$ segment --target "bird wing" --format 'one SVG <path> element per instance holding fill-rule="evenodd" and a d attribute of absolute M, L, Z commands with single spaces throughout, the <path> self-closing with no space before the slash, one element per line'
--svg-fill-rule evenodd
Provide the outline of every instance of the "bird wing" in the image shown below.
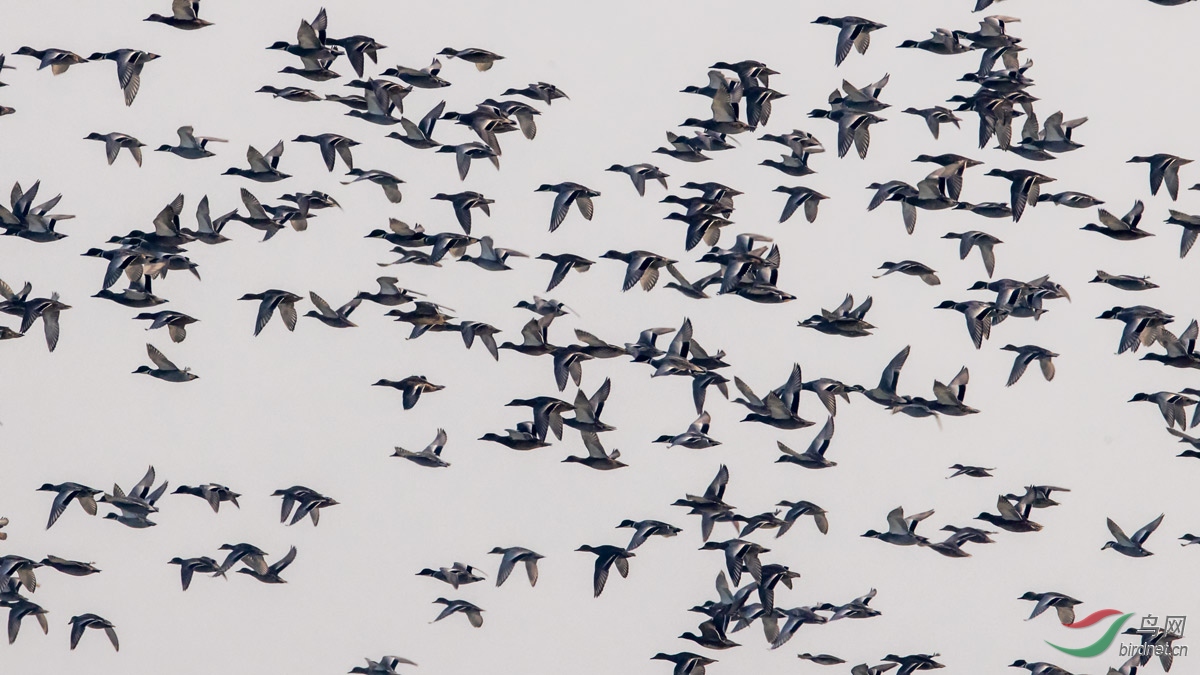
<path fill-rule="evenodd" d="M 811 223 L 816 221 L 821 197 L 815 194 L 810 194 L 804 202 L 804 209 L 806 220 Z"/>
<path fill-rule="evenodd" d="M 621 556 L 615 556 L 613 561 L 620 575 L 624 578 L 628 576 L 629 568 L 628 558 Z"/>
<path fill-rule="evenodd" d="M 172 362 L 159 350 L 151 344 L 147 344 L 147 352 L 152 362 L 161 370 L 179 370 L 179 368 Z M 151 482 L 153 481 L 153 468 L 147 475 Z M 141 482 L 134 488 L 135 492 L 139 486 L 143 486 Z M 150 487 L 146 485 L 142 487 Z"/>
<path fill-rule="evenodd" d="M 323 47 L 321 42 L 313 25 L 305 20 L 301 20 L 297 33 L 297 39 L 299 46 L 305 49 L 319 49 Z"/>
<path fill-rule="evenodd" d="M 353 298 L 347 302 L 336 310 L 335 314 L 343 318 L 347 318 L 361 303 L 361 298 Z"/>
<path fill-rule="evenodd" d="M 29 211 L 40 187 L 40 180 L 34 183 L 28 191 L 22 192 L 19 182 L 14 184 L 11 195 L 12 212 L 19 217 L 24 217 Z"/>
<path fill-rule="evenodd" d="M 150 466 L 142 478 L 130 491 L 130 496 L 139 498 L 139 500 L 144 500 L 149 493 L 152 485 L 154 485 L 155 476 L 154 467 Z M 165 368 L 162 370 L 172 370 L 174 366 L 171 368 Z M 161 357 L 162 353 L 157 355 Z M 151 347 L 147 344 L 146 347 Z"/>
<path fill-rule="evenodd" d="M 408 388 L 403 391 L 402 405 L 405 410 L 411 409 L 415 406 L 419 399 L 421 392 L 420 388 Z"/>
<path fill-rule="evenodd" d="M 269 297 L 263 299 L 260 303 L 256 319 L 254 335 L 257 336 L 263 329 L 271 319 L 275 308 L 278 303 L 278 299 Z"/>
<path fill-rule="evenodd" d="M 780 223 L 786 222 L 795 212 L 801 204 L 805 204 L 806 213 L 808 209 L 807 202 L 809 198 L 810 194 L 801 192 L 790 194 L 785 204 L 779 220 Z"/>
<path fill-rule="evenodd" d="M 1013 366 L 1006 384 L 1006 386 L 1012 386 L 1018 381 L 1024 373 L 1027 367 L 1033 358 L 1032 354 L 1022 351 L 1017 354 L 1014 361 Z M 1053 366 L 1051 365 L 1051 374 L 1047 379 L 1052 378 Z M 1043 365 L 1044 373 L 1046 367 Z"/>
<path fill-rule="evenodd" d="M 267 161 L 262 153 L 252 146 L 248 146 L 247 155 L 247 160 L 252 171 L 257 172 L 268 172 L 271 168 Z"/>
<path fill-rule="evenodd" d="M 722 464 L 713 480 L 707 488 L 704 494 L 704 498 L 713 501 L 718 501 L 722 500 L 727 482 L 729 478 L 729 472 L 727 466 Z"/>
<path fill-rule="evenodd" d="M 853 125 L 861 115 L 844 110 L 838 120 L 838 154 L 839 158 L 844 157 L 855 143 L 855 134 Z"/>
<path fill-rule="evenodd" d="M 297 321 L 297 313 L 293 301 L 282 298 L 277 301 L 279 313 L 289 331 L 294 331 Z"/>
<path fill-rule="evenodd" d="M 1158 527 L 1161 523 L 1165 515 L 1163 514 L 1135 532 L 1132 538 L 1132 542 L 1140 546 L 1145 542 L 1148 538 Z"/>
<path fill-rule="evenodd" d="M 1010 196 L 1014 222 L 1019 220 L 1024 211 L 1030 195 L 1030 191 L 1032 184 L 1032 178 L 1025 178 L 1023 179 L 1013 180 L 1010 189 Z"/>
<path fill-rule="evenodd" d="M 297 552 L 296 546 L 292 546 L 287 554 L 283 558 L 268 567 L 268 574 L 278 575 L 280 573 L 295 560 Z"/>
<path fill-rule="evenodd" d="M 668 348 L 668 353 L 683 358 L 687 358 L 693 333 L 693 327 L 689 318 L 685 318 L 680 328 L 676 333 L 671 342 Z"/>
<path fill-rule="evenodd" d="M 835 66 L 840 66 L 842 62 L 846 59 L 855 43 L 859 31 L 862 27 L 856 23 L 846 22 L 841 28 L 837 40 L 835 56 Z M 847 86 L 847 96 L 851 95 L 849 91 L 852 87 Z"/>
<path fill-rule="evenodd" d="M 46 529 L 48 529 L 55 524 L 65 510 L 72 497 L 71 491 L 59 491 L 53 501 Z"/>
<path fill-rule="evenodd" d="M 576 192 L 569 190 L 565 190 L 557 193 L 552 209 L 550 224 L 550 231 L 555 231 L 565 219 L 571 203 L 576 198 Z"/>
<path fill-rule="evenodd" d="M 169 236 L 178 234 L 179 230 L 179 225 L 178 218 L 182 210 L 184 202 L 184 196 L 181 192 L 175 199 L 164 207 L 157 215 L 153 222 L 157 234 L 164 236 Z"/>
<path fill-rule="evenodd" d="M 518 550 L 510 549 L 503 554 L 497 575 L 496 584 L 497 587 L 501 586 L 507 579 L 513 570 L 516 562 L 516 557 L 521 554 Z"/>
<path fill-rule="evenodd" d="M 1141 200 L 1137 200 L 1131 209 L 1122 219 L 1129 227 L 1129 229 L 1135 229 L 1140 221 L 1144 208 L 1144 204 Z"/>
<path fill-rule="evenodd" d="M 426 140 L 431 140 L 431 136 L 435 125 L 438 119 L 440 119 L 446 105 L 445 101 L 441 101 L 428 112 L 421 120 L 419 125 L 419 129 Z"/>
<path fill-rule="evenodd" d="M 257 220 L 268 220 L 269 217 L 259 200 L 245 188 L 241 188 L 240 192 L 242 200 L 251 218 Z"/>
<path fill-rule="evenodd" d="M 329 171 L 333 171 L 335 159 L 335 150 L 333 144 L 328 141 L 319 142 L 319 146 L 322 158 Z"/>
<path fill-rule="evenodd" d="M 609 575 L 609 567 L 612 563 L 612 559 L 607 559 L 603 556 L 598 556 L 595 563 L 593 581 L 594 597 L 598 597 L 602 593 Z"/>
<path fill-rule="evenodd" d="M 199 0 L 172 0 L 172 13 L 174 18 L 183 21 L 191 21 L 198 18 Z"/>
<path fill-rule="evenodd" d="M 578 195 L 575 202 L 580 212 L 586 220 L 592 220 L 594 212 L 594 205 L 591 197 L 586 195 Z"/>
<path fill-rule="evenodd" d="M 966 388 L 969 382 L 969 372 L 966 366 L 963 366 L 953 379 L 949 383 L 948 388 L 958 402 L 962 402 L 965 398 Z"/>
<path fill-rule="evenodd" d="M 967 310 L 964 314 L 968 331 L 970 336 L 973 341 L 976 348 L 980 349 L 983 341 L 990 331 L 989 328 L 980 317 L 978 311 Z"/>
<path fill-rule="evenodd" d="M 1180 249 L 1180 258 L 1185 257 L 1195 243 L 1198 235 L 1200 235 L 1200 230 L 1189 228 L 1184 228 L 1182 234 Z"/>
<path fill-rule="evenodd" d="M 1150 161 L 1150 182 L 1152 195 L 1156 195 L 1162 184 L 1166 167 L 1164 163 L 1160 162 Z"/>
<path fill-rule="evenodd" d="M 862 320 L 871 307 L 874 299 L 869 295 L 858 307 L 850 311 L 847 315 L 848 317 L 853 319 Z"/>
<path fill-rule="evenodd" d="M 597 419 L 601 414 L 605 403 L 611 392 L 611 379 L 606 378 L 605 382 L 598 388 L 588 401 L 594 415 Z"/>
<path fill-rule="evenodd" d="M 650 291 L 656 285 L 660 275 L 658 267 L 654 265 L 655 258 L 647 257 L 640 260 L 643 271 L 640 277 L 640 284 L 644 291 Z M 625 282 L 629 281 L 628 274 Z"/>
<path fill-rule="evenodd" d="M 736 110 L 727 87 L 718 86 L 714 93 L 711 104 L 712 120 L 719 122 L 737 122 Z"/>
<path fill-rule="evenodd" d="M 777 446 L 780 451 L 786 456 L 797 458 L 802 457 L 801 453 L 799 453 L 781 442 L 782 441 L 777 441 Z"/>
<path fill-rule="evenodd" d="M 646 176 L 639 172 L 636 171 L 628 173 L 636 190 L 640 196 L 645 196 L 645 190 Z"/>
<path fill-rule="evenodd" d="M 1127 223 L 1123 220 L 1116 217 L 1106 210 L 1102 208 L 1098 210 L 1098 218 L 1104 226 L 1112 230 L 1125 231 L 1130 229 Z"/>
<path fill-rule="evenodd" d="M 1120 545 L 1132 545 L 1133 543 L 1130 539 L 1116 523 L 1111 518 L 1107 518 L 1107 523 L 1108 529 Z"/>
<path fill-rule="evenodd" d="M 827 319 L 831 319 L 849 316 L 854 301 L 852 294 L 847 294 L 842 303 L 828 313 Z"/>
<path fill-rule="evenodd" d="M 790 419 L 793 415 L 791 410 L 776 393 L 772 392 L 765 398 L 765 403 L 769 414 L 772 418 L 782 420 Z"/>
<path fill-rule="evenodd" d="M 130 105 L 135 97 L 140 86 L 140 75 L 142 64 L 134 62 L 134 58 L 141 52 L 127 52 L 116 61 L 119 84 L 124 89 L 126 105 Z"/>
<path fill-rule="evenodd" d="M 906 521 L 908 524 L 907 532 L 914 532 L 919 522 L 934 514 L 934 510 L 933 509 L 907 517 Z"/>
<path fill-rule="evenodd" d="M 995 266 L 995 255 L 992 243 L 980 242 L 975 242 L 978 248 L 983 261 L 989 278 L 993 275 Z"/>
<path fill-rule="evenodd" d="M 1002 496 L 998 496 L 997 508 L 1002 518 L 1007 521 L 1020 521 L 1025 520 L 1009 500 Z M 1110 525 L 1115 526 L 1110 520 Z"/>
<path fill-rule="evenodd" d="M 8 619 L 8 635 L 9 643 L 12 644 L 17 637 L 21 625 L 22 615 L 18 610 L 18 606 L 10 606 L 10 611 Z M 44 616 L 41 621 L 45 621 Z"/>
<path fill-rule="evenodd" d="M 870 124 L 879 119 L 872 116 L 863 115 L 857 118 L 853 124 L 853 141 L 860 158 L 864 159 L 868 153 L 870 144 Z"/>
<path fill-rule="evenodd" d="M 216 234 L 211 217 L 210 206 L 207 195 L 204 195 L 198 204 L 196 214 L 197 228 L 200 233 Z"/>
<path fill-rule="evenodd" d="M 830 444 L 834 431 L 834 417 L 831 415 L 824 426 L 810 444 L 805 454 L 815 454 L 823 457 Z"/>
<path fill-rule="evenodd" d="M 1043 356 L 1038 359 L 1041 370 L 1046 381 L 1050 381 L 1054 379 L 1055 373 L 1055 367 L 1051 356 Z"/>
<path fill-rule="evenodd" d="M 887 392 L 894 394 L 898 385 L 900 373 L 910 353 L 911 346 L 906 346 L 889 362 L 882 373 L 879 388 Z"/>
<path fill-rule="evenodd" d="M 582 439 L 590 457 L 597 459 L 609 459 L 608 455 L 601 443 L 598 434 L 588 431 L 581 434 Z"/>
<path fill-rule="evenodd" d="M 313 303 L 321 314 L 326 317 L 333 318 L 337 318 L 338 316 L 330 307 L 326 301 L 314 292 L 310 292 L 310 298 Z"/>
<path fill-rule="evenodd" d="M 87 625 L 82 621 L 73 621 L 70 636 L 70 648 L 75 649 Z"/>
<path fill-rule="evenodd" d="M 437 622 L 455 613 L 458 609 L 452 605 L 447 605 L 432 622 Z"/>
<path fill-rule="evenodd" d="M 49 351 L 54 352 L 60 335 L 59 316 L 60 313 L 58 309 L 49 309 L 43 311 L 41 315 L 43 322 L 45 337 Z"/>
<path fill-rule="evenodd" d="M 272 170 L 276 169 L 280 160 L 282 154 L 284 150 L 284 144 L 281 139 L 268 153 L 262 157 L 269 163 L 269 169 Z"/>

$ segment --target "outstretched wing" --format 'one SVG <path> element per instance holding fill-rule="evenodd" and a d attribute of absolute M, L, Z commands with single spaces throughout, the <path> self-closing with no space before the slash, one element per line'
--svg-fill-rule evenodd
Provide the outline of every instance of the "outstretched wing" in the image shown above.
<path fill-rule="evenodd" d="M 177 366 L 163 355 L 162 352 L 152 345 L 147 343 L 147 352 L 152 362 L 161 370 L 179 370 Z"/>

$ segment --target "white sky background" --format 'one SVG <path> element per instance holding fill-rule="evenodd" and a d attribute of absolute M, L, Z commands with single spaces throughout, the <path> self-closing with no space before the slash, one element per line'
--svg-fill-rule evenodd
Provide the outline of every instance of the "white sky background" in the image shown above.
<path fill-rule="evenodd" d="M 700 551 L 699 521 L 669 503 L 706 485 L 722 462 L 731 468 L 727 500 L 749 515 L 784 499 L 814 501 L 829 510 L 831 532 L 823 538 L 807 519 L 782 538 L 752 535 L 804 577 L 776 594 L 779 607 L 845 602 L 875 586 L 881 618 L 804 627 L 783 649 L 768 651 L 757 625 L 732 637 L 746 646 L 716 654 L 710 673 L 821 671 L 795 654 L 829 652 L 856 664 L 894 653 L 940 652 L 949 672 L 1001 673 L 1017 657 L 1096 673 L 1118 657 L 1083 661 L 1052 652 L 1043 638 L 1074 646 L 1089 640 L 1046 617 L 1027 623 L 1023 591 L 1060 591 L 1084 600 L 1081 615 L 1100 609 L 1196 615 L 1191 556 L 1175 538 L 1200 529 L 1193 489 L 1200 465 L 1183 458 L 1153 405 L 1125 403 L 1134 393 L 1196 386 L 1192 375 L 1114 354 L 1122 325 L 1094 319 L 1111 305 L 1150 304 L 1175 314 L 1180 331 L 1194 313 L 1195 257 L 1178 259 L 1179 228 L 1161 224 L 1168 207 L 1200 211 L 1197 194 L 1149 197 L 1146 165 L 1124 164 L 1134 154 L 1197 155 L 1184 116 L 1196 104 L 1176 66 L 1195 62 L 1196 6 L 1164 8 L 1145 2 L 1004 2 L 992 10 L 1019 17 L 1040 115 L 1089 116 L 1074 138 L 1088 147 L 1040 165 L 976 146 L 976 117 L 932 140 L 922 119 L 898 112 L 974 91 L 955 79 L 979 66 L 976 55 L 946 57 L 893 47 L 938 27 L 975 29 L 972 1 L 775 3 L 744 12 L 724 3 L 618 2 L 576 9 L 550 2 L 328 3 L 331 35 L 369 34 L 388 46 L 378 65 L 423 67 L 440 48 L 478 46 L 507 56 L 486 74 L 459 60 L 443 62 L 449 89 L 413 91 L 404 112 L 415 119 L 444 97 L 451 111 L 537 80 L 555 83 L 572 97 L 541 108 L 536 141 L 505 134 L 501 172 L 479 162 L 461 184 L 451 158 L 408 148 L 332 103 L 295 104 L 252 92 L 266 83 L 347 94 L 341 86 L 275 74 L 297 58 L 263 49 L 315 15 L 320 2 L 205 3 L 201 15 L 217 25 L 192 33 L 140 21 L 169 3 L 9 2 L 4 9 L 0 47 L 68 48 L 82 55 L 129 46 L 164 55 L 146 67 L 137 101 L 125 108 L 112 63 L 83 64 L 56 78 L 26 57 L 9 57 L 0 102 L 18 111 L 0 120 L 0 188 L 42 180 L 42 196 L 62 192 L 65 240 L 41 245 L 10 237 L 0 243 L 0 276 L 15 287 L 29 279 L 39 297 L 57 289 L 67 304 L 58 351 L 48 355 L 40 331 L 0 346 L 4 378 L 0 512 L 12 520 L 0 552 L 95 561 L 104 573 L 80 579 L 43 569 L 34 600 L 49 610 L 49 638 L 28 621 L 15 645 L 0 647 L 0 671 L 16 673 L 87 668 L 93 673 L 344 672 L 369 655 L 404 654 L 429 674 L 478 671 L 667 673 L 654 652 L 707 651 L 674 637 L 705 618 L 685 609 L 712 597 L 722 555 Z M 885 363 L 907 343 L 913 346 L 899 389 L 920 396 L 967 364 L 972 376 L 967 402 L 983 413 L 935 422 L 892 415 L 859 397 L 840 408 L 827 471 L 774 464 L 776 439 L 802 451 L 825 418 L 816 397 L 802 398 L 802 415 L 818 425 L 795 433 L 739 422 L 745 411 L 711 392 L 712 435 L 725 444 L 702 452 L 649 444 L 695 419 L 689 383 L 619 359 L 584 364 L 584 391 L 614 378 L 604 418 L 619 429 L 601 438 L 631 466 L 608 474 L 559 462 L 585 450 L 572 430 L 556 446 L 525 454 L 473 439 L 523 420 L 526 410 L 502 406 L 512 398 L 556 394 L 549 359 L 463 350 L 458 334 L 429 334 L 415 341 L 368 302 L 353 315 L 360 328 L 336 331 L 306 317 L 288 334 L 278 318 L 252 339 L 255 304 L 234 299 L 272 287 L 320 294 L 336 306 L 387 273 L 469 318 L 496 324 L 514 342 L 529 314 L 511 306 L 544 290 L 553 265 L 524 259 L 502 274 L 447 260 L 442 269 L 374 266 L 395 259 L 384 242 L 361 238 L 393 216 L 435 232 L 459 230 L 448 205 L 427 199 L 437 191 L 477 190 L 496 200 L 491 219 L 475 215 L 475 231 L 528 254 L 644 249 L 679 258 L 689 279 L 705 275 L 653 184 L 640 200 L 626 177 L 603 168 L 651 160 L 671 174 L 670 184 L 717 179 L 744 191 L 722 245 L 741 230 L 773 236 L 783 251 L 779 285 L 798 299 L 772 307 L 726 296 L 697 303 L 665 288 L 620 293 L 623 264 L 601 259 L 586 276 L 573 273 L 551 295 L 580 311 L 551 326 L 552 343 L 567 344 L 575 326 L 620 344 L 644 329 L 693 319 L 697 339 L 758 391 L 779 385 L 797 361 L 806 375 L 874 386 Z M 261 234 L 231 222 L 223 246 L 190 245 L 204 282 L 177 271 L 154 287 L 171 308 L 199 318 L 182 345 L 130 318 L 139 311 L 94 298 L 105 268 L 80 252 L 149 222 L 181 190 L 187 227 L 204 193 L 216 215 L 238 206 L 242 185 L 270 204 L 283 192 L 326 190 L 344 205 L 260 245 Z M 894 203 L 867 214 L 869 181 L 920 180 L 934 167 L 908 161 L 920 153 L 960 152 L 987 162 L 967 174 L 964 201 L 1007 201 L 1008 181 L 982 176 L 989 168 L 1029 167 L 1059 179 L 1046 188 L 1096 194 L 1120 216 L 1140 197 L 1153 238 L 1125 244 L 1079 230 L 1096 212 L 1041 205 L 1016 224 L 955 212 L 921 212 L 915 235 L 906 235 Z M 752 140 L 697 166 L 650 153 L 683 118 L 708 114 L 707 100 L 677 90 L 705 83 L 709 64 L 755 58 L 782 72 L 770 84 L 782 93 L 766 131 L 811 130 L 831 151 L 811 158 L 818 174 L 797 180 L 756 164 L 782 147 Z M 1042 533 L 1000 535 L 962 560 L 858 537 L 896 507 L 937 510 L 919 531 L 962 524 L 1029 482 L 1069 487 L 1060 507 L 1034 512 Z M 976 352 L 959 313 L 932 310 L 941 300 L 993 299 L 963 290 L 984 275 L 976 252 L 963 262 L 942 234 L 971 228 L 998 235 L 996 278 L 1030 279 L 1049 272 L 1073 294 L 1037 322 L 1011 318 Z M 243 493 L 241 508 L 214 513 L 196 497 L 165 496 L 153 529 L 131 530 L 71 508 L 51 531 L 43 530 L 52 495 L 34 491 L 42 482 L 131 486 L 151 463 L 173 486 L 217 481 Z M 288 143 L 279 168 L 296 177 L 269 186 L 218 174 L 244 162 L 245 146 L 333 131 L 356 139 L 355 166 L 389 170 L 407 181 L 402 205 L 390 205 L 375 185 L 340 186 L 313 145 Z M 806 118 L 844 78 L 861 86 L 891 72 L 868 160 L 837 159 L 834 124 Z M 184 594 L 170 557 L 215 556 L 221 543 L 255 542 L 275 560 L 294 544 L 300 551 L 282 586 L 198 577 Z M 651 539 L 597 600 L 590 597 L 593 556 L 573 552 L 580 544 L 627 544 L 620 519 L 658 518 L 685 528 L 677 539 Z M 111 168 L 88 132 L 129 132 L 151 147 L 176 141 L 176 127 L 231 140 L 206 161 L 148 152 L 141 170 L 124 151 Z M 851 340 L 797 328 L 795 323 L 849 293 L 874 296 L 875 336 Z M 832 67 L 836 29 L 809 24 L 819 14 L 866 16 L 882 23 L 869 52 Z M 275 488 L 305 484 L 339 500 L 318 526 L 280 526 Z M 556 234 L 546 232 L 552 197 L 532 190 L 568 179 L 601 191 L 591 224 L 573 210 Z M 535 590 L 519 574 L 496 590 L 491 547 L 521 545 L 546 555 Z M 1146 560 L 1102 552 L 1108 515 L 1131 532 L 1165 511 Z M 1053 384 L 1034 369 L 1008 390 L 1009 344 L 1037 344 L 1062 354 Z M 785 198 L 774 186 L 807 185 L 828 195 L 816 223 L 776 223 Z M 202 379 L 179 386 L 129 374 L 144 362 L 147 339 Z M 98 631 L 68 652 L 69 617 L 93 611 L 116 623 L 123 649 L 115 654 Z M 449 469 L 431 470 L 388 457 L 394 444 L 418 450 L 446 427 Z M 369 384 L 419 373 L 447 388 L 402 412 L 399 393 Z M 460 561 L 485 568 L 490 580 L 456 591 L 415 571 Z M 936 288 L 902 275 L 871 279 L 881 261 L 913 258 L 935 267 L 944 283 Z M 431 626 L 437 596 L 468 599 L 487 610 L 479 631 L 458 616 Z M 1096 270 L 1151 276 L 1162 288 L 1136 295 L 1088 282 Z M 997 467 L 995 479 L 944 479 L 952 462 Z M 440 142 L 476 140 L 468 128 L 439 122 Z M 1200 179 L 1194 167 L 1183 168 L 1184 188 Z"/>

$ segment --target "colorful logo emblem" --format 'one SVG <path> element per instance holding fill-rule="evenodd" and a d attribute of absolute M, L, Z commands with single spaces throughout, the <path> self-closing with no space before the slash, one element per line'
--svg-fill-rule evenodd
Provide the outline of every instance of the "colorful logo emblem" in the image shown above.
<path fill-rule="evenodd" d="M 1087 646 L 1079 648 L 1068 648 L 1046 641 L 1048 645 L 1062 652 L 1073 656 L 1086 658 L 1098 656 L 1110 647 L 1123 626 L 1135 614 L 1131 613 L 1123 613 L 1118 610 L 1109 608 L 1097 611 L 1078 621 L 1064 625 L 1068 628 L 1077 629 L 1090 627 L 1110 617 L 1118 616 L 1099 639 Z"/>

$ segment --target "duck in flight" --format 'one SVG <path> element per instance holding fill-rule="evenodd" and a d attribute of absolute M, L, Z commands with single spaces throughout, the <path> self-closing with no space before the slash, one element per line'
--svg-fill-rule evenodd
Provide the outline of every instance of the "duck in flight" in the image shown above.
<path fill-rule="evenodd" d="M 403 393 L 403 409 L 408 410 L 414 407 L 423 393 L 441 391 L 445 386 L 434 384 L 421 375 L 413 375 L 398 381 L 394 381 L 383 379 L 378 380 L 373 386 L 386 386 L 394 388 Z"/>
<path fill-rule="evenodd" d="M 432 601 L 436 604 L 441 604 L 445 606 L 436 618 L 431 623 L 439 621 L 456 613 L 461 613 L 467 616 L 469 622 L 473 627 L 478 628 L 483 625 L 483 619 L 482 615 L 483 609 L 465 600 L 450 600 L 440 597 Z"/>
<path fill-rule="evenodd" d="M 142 167 L 142 153 L 141 148 L 146 146 L 142 142 L 130 135 L 118 132 L 103 134 L 92 132 L 83 140 L 94 140 L 104 142 L 108 164 L 111 166 L 116 159 L 120 150 L 124 149 L 128 150 L 138 166 Z"/>
<path fill-rule="evenodd" d="M 116 651 L 119 651 L 119 641 L 113 624 L 99 615 L 90 613 L 71 617 L 69 622 L 71 626 L 70 641 L 70 649 L 74 651 L 86 629 L 94 629 L 103 630 Z"/>
<path fill-rule="evenodd" d="M 660 436 L 653 442 L 658 443 L 667 443 L 669 448 L 677 445 L 693 449 L 703 449 L 722 444 L 709 436 L 708 432 L 712 418 L 707 412 L 703 412 L 688 428 L 685 432 L 675 435 L 668 434 Z"/>
<path fill-rule="evenodd" d="M 825 454 L 831 441 L 834 431 L 834 419 L 831 415 L 821 430 L 803 453 L 799 453 L 777 440 L 777 446 L 782 454 L 775 463 L 792 463 L 808 469 L 819 469 L 833 467 L 838 463 L 825 459 Z"/>
<path fill-rule="evenodd" d="M 869 530 L 861 536 L 875 538 L 894 545 L 907 546 L 928 542 L 927 538 L 915 534 L 915 529 L 920 522 L 934 514 L 933 510 L 926 511 L 921 513 L 906 517 L 902 507 L 897 507 L 887 514 L 888 530 L 884 532 L 878 532 L 874 530 Z"/>
<path fill-rule="evenodd" d="M 1106 542 L 1102 550 L 1111 548 L 1119 553 L 1131 557 L 1146 557 L 1154 554 L 1144 548 L 1144 544 L 1148 538 L 1158 527 L 1164 518 L 1165 513 L 1161 515 L 1135 532 L 1132 537 L 1127 536 L 1120 527 L 1111 518 L 1107 520 L 1107 526 L 1115 540 Z"/>
<path fill-rule="evenodd" d="M 508 578 L 518 562 L 524 565 L 531 588 L 537 585 L 538 573 L 537 561 L 545 557 L 529 549 L 521 547 L 511 547 L 507 548 L 495 547 L 488 553 L 501 555 L 502 559 L 497 573 L 496 586 L 501 586 Z"/>
<path fill-rule="evenodd" d="M 1025 621 L 1034 619 L 1051 607 L 1055 609 L 1061 624 L 1065 626 L 1074 623 L 1075 619 L 1074 607 L 1084 603 L 1069 596 L 1055 592 L 1036 593 L 1031 591 L 1025 593 L 1018 599 L 1036 602 L 1031 614 Z"/>
<path fill-rule="evenodd" d="M 116 63 L 118 80 L 124 92 L 125 106 L 130 106 L 136 97 L 140 88 L 140 77 L 144 65 L 159 58 L 159 55 L 139 50 L 125 49 L 121 49 L 110 52 L 100 52 L 94 53 L 88 57 L 88 61 L 109 60 Z"/>
<path fill-rule="evenodd" d="M 77 501 L 87 514 L 93 516 L 97 515 L 97 506 L 95 496 L 104 492 L 78 483 L 68 482 L 56 485 L 45 482 L 37 491 L 55 492 L 56 496 L 53 502 L 46 528 L 47 530 L 55 524 L 72 501 Z"/>
<path fill-rule="evenodd" d="M 835 66 L 840 66 L 850 53 L 852 48 L 856 49 L 860 54 L 865 54 L 870 44 L 870 32 L 887 27 L 885 25 L 859 17 L 851 16 L 833 18 L 825 16 L 820 16 L 811 23 L 838 27 L 839 31 L 835 53 Z"/>
<path fill-rule="evenodd" d="M 565 219 L 570 209 L 571 205 L 575 205 L 585 220 L 592 220 L 594 212 L 593 198 L 600 196 L 600 192 L 591 189 L 577 183 L 569 182 L 555 184 L 543 184 L 537 188 L 535 192 L 554 192 L 556 196 L 550 219 L 550 232 L 555 231 Z"/>
<path fill-rule="evenodd" d="M 222 175 L 236 175 L 260 182 L 275 182 L 292 177 L 278 170 L 278 166 L 284 149 L 284 144 L 281 139 L 266 155 L 260 152 L 252 146 L 248 146 L 247 159 L 250 169 L 244 169 L 233 167 L 226 170 Z"/>
<path fill-rule="evenodd" d="M 296 546 L 292 546 L 287 554 L 277 561 L 268 566 L 264 572 L 253 566 L 248 566 L 240 568 L 235 571 L 251 576 L 261 582 L 271 584 L 278 584 L 287 583 L 286 580 L 279 576 L 287 567 L 293 563 L 296 557 L 297 551 Z M 226 566 L 222 564 L 222 569 Z"/>
<path fill-rule="evenodd" d="M 1007 531 L 1018 533 L 1023 532 L 1035 532 L 1041 530 L 1043 526 L 1028 519 L 1031 506 L 1027 504 L 1022 513 L 1018 511 L 1011 501 L 1001 494 L 997 502 L 998 515 L 984 512 L 979 514 L 976 519 L 988 522 Z"/>
<path fill-rule="evenodd" d="M 362 301 L 358 298 L 353 298 L 336 310 L 332 309 L 325 300 L 314 292 L 310 292 L 310 298 L 316 310 L 311 310 L 304 315 L 308 317 L 316 318 L 326 325 L 337 328 L 356 327 L 354 323 L 350 321 L 349 317 Z"/>
<path fill-rule="evenodd" d="M 244 294 L 239 300 L 256 300 L 260 303 L 255 325 L 254 336 L 258 336 L 277 310 L 289 332 L 294 330 L 298 319 L 294 304 L 301 300 L 300 296 L 289 292 L 275 289 L 271 289 L 258 293 Z"/>
<path fill-rule="evenodd" d="M 567 456 L 562 462 L 582 464 L 590 468 L 600 470 L 611 470 L 626 467 L 625 463 L 619 461 L 620 451 L 615 448 L 611 453 L 607 453 L 595 432 L 582 432 L 581 436 L 588 453 L 586 457 Z"/>
<path fill-rule="evenodd" d="M 1131 241 L 1155 235 L 1138 227 L 1145 206 L 1141 200 L 1137 200 L 1131 209 L 1126 215 L 1119 219 L 1103 208 L 1098 209 L 1098 217 L 1101 224 L 1088 223 L 1080 229 L 1101 233 L 1112 239 L 1120 241 Z"/>
<path fill-rule="evenodd" d="M 1156 195 L 1160 188 L 1165 183 L 1169 194 L 1172 200 L 1178 200 L 1179 180 L 1178 174 L 1181 167 L 1194 161 L 1163 153 L 1149 156 L 1135 156 L 1126 163 L 1144 163 L 1149 165 L 1150 171 L 1149 175 L 1151 195 Z"/>
<path fill-rule="evenodd" d="M 587 552 L 596 555 L 596 559 L 594 567 L 593 584 L 594 597 L 599 597 L 605 587 L 610 568 L 615 566 L 619 574 L 624 578 L 629 575 L 629 564 L 628 559 L 637 555 L 624 548 L 610 545 L 594 546 L 584 544 L 575 550 L 579 552 Z"/>
<path fill-rule="evenodd" d="M 406 459 L 420 466 L 434 468 L 447 467 L 451 465 L 441 458 L 441 453 L 447 441 L 447 434 L 444 429 L 438 429 L 435 439 L 420 452 L 411 452 L 396 445 L 392 456 Z"/>
<path fill-rule="evenodd" d="M 183 30 L 197 30 L 214 24 L 199 18 L 200 0 L 172 0 L 172 12 L 170 16 L 165 16 L 155 13 L 143 20 L 145 21 L 162 23 L 171 27 Z"/>
<path fill-rule="evenodd" d="M 146 374 L 161 380 L 169 382 L 188 382 L 199 378 L 199 376 L 191 373 L 189 368 L 180 369 L 159 350 L 148 342 L 146 346 L 148 355 L 155 367 L 143 365 L 133 372 L 137 374 Z"/>

